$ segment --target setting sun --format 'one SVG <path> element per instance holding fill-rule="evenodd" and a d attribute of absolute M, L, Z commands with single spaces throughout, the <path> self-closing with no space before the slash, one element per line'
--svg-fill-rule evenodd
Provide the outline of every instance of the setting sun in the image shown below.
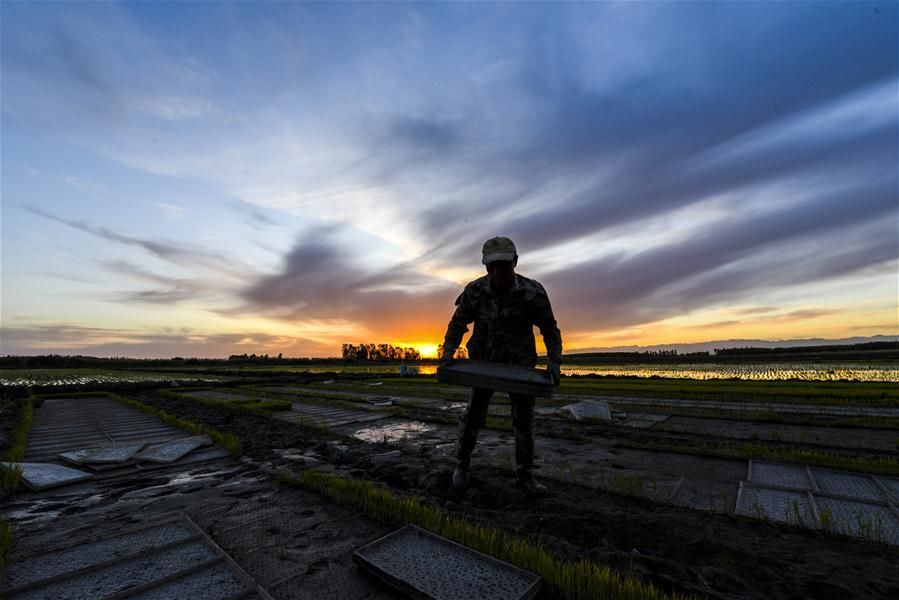
<path fill-rule="evenodd" d="M 412 347 L 419 352 L 422 358 L 431 358 L 436 357 L 438 348 L 437 344 L 412 344 Z"/>

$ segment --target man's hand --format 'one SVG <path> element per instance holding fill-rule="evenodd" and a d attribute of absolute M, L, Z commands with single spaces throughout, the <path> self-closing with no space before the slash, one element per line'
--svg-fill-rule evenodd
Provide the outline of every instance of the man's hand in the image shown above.
<path fill-rule="evenodd" d="M 445 351 L 441 357 L 440 356 L 438 367 L 440 368 L 447 367 L 453 364 L 455 359 L 454 358 L 455 348 L 449 351 Z"/>
<path fill-rule="evenodd" d="M 547 372 L 549 373 L 555 387 L 558 387 L 560 384 L 561 370 L 560 364 L 552 361 L 549 361 L 547 365 Z"/>

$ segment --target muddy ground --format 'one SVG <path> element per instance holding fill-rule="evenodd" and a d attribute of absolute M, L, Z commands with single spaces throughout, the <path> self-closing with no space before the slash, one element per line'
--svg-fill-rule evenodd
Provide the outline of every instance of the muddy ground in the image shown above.
<path fill-rule="evenodd" d="M 650 580 L 666 590 L 697 593 L 711 598 L 870 599 L 899 597 L 899 548 L 886 546 L 733 516 L 654 503 L 644 499 L 591 490 L 581 486 L 551 480 L 551 495 L 541 498 L 528 496 L 514 487 L 510 471 L 481 466 L 475 469 L 473 487 L 461 494 L 450 488 L 451 461 L 407 445 L 397 454 L 395 446 L 367 444 L 328 432 L 215 406 L 168 398 L 150 390 L 128 395 L 177 415 L 241 435 L 247 457 L 267 470 L 302 468 L 311 464 L 379 482 L 455 514 L 522 535 L 535 537 L 564 559 L 587 558 Z"/>

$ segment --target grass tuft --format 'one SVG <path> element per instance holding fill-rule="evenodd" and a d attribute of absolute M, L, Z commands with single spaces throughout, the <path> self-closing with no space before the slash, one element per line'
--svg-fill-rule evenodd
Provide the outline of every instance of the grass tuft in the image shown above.
<path fill-rule="evenodd" d="M 15 525 L 5 519 L 0 518 L 0 574 L 5 573 L 6 563 L 11 550 L 15 531 Z"/>
<path fill-rule="evenodd" d="M 854 456 L 830 453 L 822 450 L 802 449 L 780 446 L 772 446 L 760 443 L 745 443 L 741 445 L 720 445 L 712 443 L 693 445 L 666 443 L 662 444 L 644 443 L 631 440 L 619 440 L 617 444 L 622 447 L 635 448 L 663 452 L 702 456 L 708 456 L 732 459 L 755 459 L 794 463 L 803 465 L 883 475 L 899 476 L 899 460 L 890 456 Z"/>
<path fill-rule="evenodd" d="M 22 404 L 20 411 L 20 417 L 12 435 L 11 444 L 6 457 L 8 462 L 18 463 L 23 461 L 25 453 L 25 443 L 33 421 L 34 400 L 28 397 Z M 11 469 L 2 469 L 0 476 L 0 488 L 6 493 L 11 493 L 16 490 L 21 478 L 21 468 L 16 467 Z"/>
<path fill-rule="evenodd" d="M 195 397 L 184 394 L 180 391 L 164 390 L 158 390 L 157 393 L 168 398 L 193 402 L 210 406 L 223 407 L 234 410 L 266 415 L 271 412 L 286 411 L 291 410 L 291 401 L 282 399 L 272 399 L 255 396 L 248 396 L 246 400 L 223 400 L 212 398 Z"/>
<path fill-rule="evenodd" d="M 884 475 L 899 475 L 899 460 L 893 457 L 885 456 L 851 456 L 829 453 L 820 451 L 768 446 L 762 444 L 748 443 L 739 452 L 743 457 L 757 459 L 765 459 L 784 462 L 790 462 L 803 465 L 829 468 Z"/>
<path fill-rule="evenodd" d="M 432 532 L 540 575 L 555 592 L 555 596 L 569 600 L 603 599 L 610 600 L 676 600 L 692 598 L 681 594 L 668 594 L 652 584 L 612 571 L 609 567 L 585 560 L 574 562 L 560 561 L 546 548 L 537 542 L 521 538 L 497 529 L 477 524 L 451 515 L 437 508 L 422 505 L 416 498 L 397 495 L 370 482 L 347 479 L 313 470 L 305 470 L 295 473 L 280 473 L 278 478 L 283 484 L 308 490 L 321 494 L 343 505 L 353 507 L 380 521 L 397 525 L 414 524 Z"/>
<path fill-rule="evenodd" d="M 285 400 L 264 400 L 257 403 L 248 404 L 248 407 L 263 411 L 272 412 L 291 411 L 292 402 Z"/>

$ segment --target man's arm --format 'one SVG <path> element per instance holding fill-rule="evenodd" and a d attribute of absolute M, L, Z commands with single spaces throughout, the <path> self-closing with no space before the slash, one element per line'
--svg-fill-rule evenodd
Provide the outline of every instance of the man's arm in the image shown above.
<path fill-rule="evenodd" d="M 535 301 L 536 307 L 534 323 L 540 330 L 547 351 L 548 369 L 553 378 L 555 385 L 560 385 L 560 367 L 562 363 L 562 343 L 561 334 L 556 322 L 548 296 L 543 289 L 543 293 L 538 295 Z"/>
<path fill-rule="evenodd" d="M 468 286 L 455 301 L 456 308 L 449 322 L 445 336 L 443 346 L 443 356 L 440 358 L 442 363 L 444 359 L 451 360 L 456 350 L 461 343 L 463 337 L 468 331 L 467 325 L 475 320 L 476 316 L 476 307 Z"/>

